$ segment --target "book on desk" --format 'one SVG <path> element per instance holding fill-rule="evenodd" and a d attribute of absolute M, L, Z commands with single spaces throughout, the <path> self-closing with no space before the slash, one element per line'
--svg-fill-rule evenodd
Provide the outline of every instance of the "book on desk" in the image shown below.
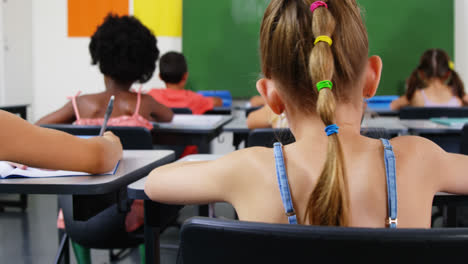
<path fill-rule="evenodd" d="M 431 118 L 430 120 L 435 123 L 445 125 L 451 127 L 456 127 L 461 129 L 465 126 L 464 125 L 468 123 L 468 118 Z"/>
<path fill-rule="evenodd" d="M 8 162 L 4 161 L 0 161 L 0 179 L 25 178 L 44 178 L 65 177 L 88 176 L 94 175 L 84 172 L 70 171 L 58 170 L 49 170 L 24 166 L 25 167 L 21 168 L 22 166 L 18 166 L 13 163 Z M 98 175 L 114 175 L 116 172 L 120 163 L 118 162 L 112 171 Z"/>

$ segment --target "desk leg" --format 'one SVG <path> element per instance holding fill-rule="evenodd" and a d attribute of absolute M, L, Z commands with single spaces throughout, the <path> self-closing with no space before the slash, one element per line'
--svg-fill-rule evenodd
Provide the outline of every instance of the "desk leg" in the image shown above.
<path fill-rule="evenodd" d="M 444 226 L 453 228 L 457 227 L 457 213 L 456 206 L 444 206 L 443 219 L 444 217 Z"/>
<path fill-rule="evenodd" d="M 241 144 L 243 140 L 242 136 L 238 135 L 240 134 L 234 133 L 233 134 L 233 145 L 235 148 L 235 150 L 239 150 L 240 144 Z"/>
<path fill-rule="evenodd" d="M 200 216 L 209 217 L 209 206 L 206 204 L 202 204 L 204 205 L 198 205 L 198 215 Z"/>
<path fill-rule="evenodd" d="M 145 249 L 146 264 L 160 264 L 160 226 L 154 226 L 150 223 L 154 223 L 155 218 L 159 218 L 159 205 L 148 200 L 144 200 L 144 227 Z"/>

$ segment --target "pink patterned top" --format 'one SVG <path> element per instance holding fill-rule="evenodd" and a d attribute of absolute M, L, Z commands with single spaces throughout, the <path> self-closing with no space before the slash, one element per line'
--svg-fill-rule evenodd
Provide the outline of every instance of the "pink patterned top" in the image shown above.
<path fill-rule="evenodd" d="M 154 129 L 152 123 L 140 115 L 139 114 L 140 105 L 141 101 L 141 90 L 138 91 L 136 108 L 133 115 L 127 115 L 111 118 L 108 121 L 108 126 L 131 126 L 144 127 L 150 130 Z M 74 96 L 68 98 L 72 100 L 72 103 L 77 120 L 72 124 L 79 125 L 90 125 L 99 126 L 103 124 L 104 118 L 81 118 L 79 112 L 76 99 L 81 93 L 80 91 Z"/>

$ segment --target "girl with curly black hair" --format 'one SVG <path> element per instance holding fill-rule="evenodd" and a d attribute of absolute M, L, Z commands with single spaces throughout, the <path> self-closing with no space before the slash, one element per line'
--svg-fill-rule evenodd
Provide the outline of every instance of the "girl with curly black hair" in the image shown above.
<path fill-rule="evenodd" d="M 79 96 L 79 92 L 76 96 L 70 97 L 71 101 L 60 109 L 39 120 L 36 124 L 72 123 L 82 125 L 101 125 L 110 96 L 115 95 L 114 109 L 111 118 L 108 123 L 109 126 L 140 126 L 152 129 L 150 121 L 163 122 L 168 122 L 172 120 L 173 112 L 168 108 L 154 100 L 151 96 L 139 93 L 134 93 L 129 90 L 134 83 L 145 83 L 152 77 L 156 67 L 156 62 L 159 56 L 156 37 L 137 19 L 129 16 L 120 16 L 109 14 L 105 19 L 104 23 L 98 27 L 91 39 L 89 47 L 93 65 L 98 65 L 101 72 L 104 76 L 105 91 L 99 93 Z"/>

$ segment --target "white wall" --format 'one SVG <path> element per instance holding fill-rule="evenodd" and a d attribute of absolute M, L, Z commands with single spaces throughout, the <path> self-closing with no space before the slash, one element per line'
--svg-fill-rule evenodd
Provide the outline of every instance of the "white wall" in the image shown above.
<path fill-rule="evenodd" d="M 33 46 L 33 116 L 32 120 L 36 120 L 64 105 L 67 101 L 66 97 L 74 94 L 80 90 L 84 93 L 92 93 L 104 90 L 103 78 L 97 67 L 91 65 L 91 60 L 88 49 L 89 38 L 67 38 L 67 0 L 41 0 L 32 2 Z M 162 54 L 170 50 L 181 51 L 182 45 L 180 38 L 168 38 L 158 37 L 158 47 Z M 144 85 L 144 90 L 153 87 L 162 87 L 161 83 L 156 72 L 154 78 Z"/>
<path fill-rule="evenodd" d="M 455 58 L 456 70 L 458 71 L 465 83 L 468 83 L 468 16 L 466 15 L 468 12 L 468 1 L 464 0 L 455 0 Z M 468 85 L 466 87 L 468 90 Z"/>
<path fill-rule="evenodd" d="M 0 105 L 4 105 L 6 104 L 5 95 L 6 97 L 6 92 L 4 84 L 4 33 L 4 24 L 3 19 L 4 21 L 3 9 L 4 5 L 0 3 Z"/>
<path fill-rule="evenodd" d="M 32 75 L 32 18 L 31 20 L 32 7 L 31 0 L 5 0 L 1 2 L 1 19 L 0 27 L 2 27 L 0 45 L 0 81 L 0 104 L 4 105 L 25 104 L 31 104 L 33 100 Z"/>

